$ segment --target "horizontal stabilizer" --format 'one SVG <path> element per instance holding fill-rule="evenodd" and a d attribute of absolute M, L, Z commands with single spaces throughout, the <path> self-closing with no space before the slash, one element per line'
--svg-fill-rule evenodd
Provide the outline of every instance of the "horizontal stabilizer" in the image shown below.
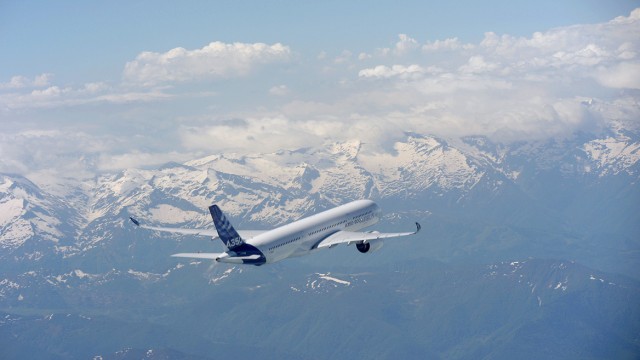
<path fill-rule="evenodd" d="M 170 255 L 173 257 L 190 258 L 205 259 L 211 259 L 216 260 L 220 258 L 221 257 L 227 255 L 224 253 L 179 253 L 177 254 Z"/>
<path fill-rule="evenodd" d="M 220 260 L 229 260 L 233 259 L 244 260 L 256 260 L 260 259 L 261 255 L 257 254 L 252 254 L 254 255 L 241 256 L 237 256 L 221 258 Z"/>
<path fill-rule="evenodd" d="M 254 263 L 261 259 L 261 255 L 255 254 L 244 256 L 231 256 L 227 253 L 180 253 L 171 255 L 173 257 L 189 258 L 202 259 L 208 259 L 215 260 L 220 262 L 240 264 L 247 263 Z"/>

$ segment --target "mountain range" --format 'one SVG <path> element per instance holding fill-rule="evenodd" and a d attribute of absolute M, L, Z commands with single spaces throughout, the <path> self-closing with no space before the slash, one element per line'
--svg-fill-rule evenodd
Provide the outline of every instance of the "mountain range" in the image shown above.
<path fill-rule="evenodd" d="M 579 132 L 565 138 L 504 144 L 480 136 L 451 139 L 409 132 L 388 150 L 374 150 L 357 140 L 267 154 L 219 154 L 151 169 L 130 169 L 86 179 L 64 179 L 46 184 L 14 174 L 0 174 L 0 334 L 0 350 L 11 359 L 32 350 L 42 358 L 202 358 L 237 357 L 354 358 L 513 358 L 633 358 L 640 353 L 640 271 L 640 132 L 629 124 L 615 123 L 596 133 Z M 186 227 L 213 227 L 206 207 L 216 202 L 238 228 L 270 228 L 360 197 L 378 201 L 385 216 L 376 228 L 382 231 L 403 231 L 419 220 L 424 230 L 413 239 L 389 240 L 381 251 L 365 256 L 346 246 L 272 266 L 257 268 L 230 267 L 200 262 L 179 261 L 167 255 L 177 252 L 222 250 L 222 244 L 205 239 L 145 232 L 127 222 L 130 215 L 154 225 Z"/>

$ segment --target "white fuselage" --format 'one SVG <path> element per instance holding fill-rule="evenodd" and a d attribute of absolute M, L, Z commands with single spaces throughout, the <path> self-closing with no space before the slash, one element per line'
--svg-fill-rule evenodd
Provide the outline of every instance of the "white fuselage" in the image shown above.
<path fill-rule="evenodd" d="M 380 217 L 380 208 L 371 200 L 358 200 L 279 227 L 261 234 L 247 241 L 247 243 L 256 247 L 266 256 L 266 263 L 273 263 L 291 257 L 306 255 L 316 249 L 317 244 L 327 237 L 339 231 L 356 231 L 376 223 Z"/>

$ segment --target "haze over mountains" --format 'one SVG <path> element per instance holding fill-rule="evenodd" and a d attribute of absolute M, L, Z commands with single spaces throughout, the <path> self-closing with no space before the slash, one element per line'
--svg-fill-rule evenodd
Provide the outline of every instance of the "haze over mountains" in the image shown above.
<path fill-rule="evenodd" d="M 2 347 L 12 357 L 31 349 L 49 359 L 99 356 L 122 358 L 217 358 L 224 356 L 253 357 L 257 351 L 269 358 L 292 356 L 300 358 L 424 356 L 435 358 L 509 358 L 516 354 L 525 358 L 632 358 L 640 352 L 639 333 L 640 195 L 640 136 L 634 127 L 614 122 L 606 131 L 595 133 L 579 132 L 565 139 L 498 144 L 485 137 L 446 139 L 411 132 L 386 153 L 367 152 L 366 145 L 357 140 L 267 154 L 220 154 L 152 169 L 131 169 L 82 181 L 64 180 L 40 187 L 22 176 L 7 174 L 0 176 L 0 296 Z M 217 202 L 239 228 L 269 228 L 357 198 L 375 199 L 386 214 L 377 230 L 409 230 L 414 220 L 423 223 L 423 231 L 413 239 L 387 241 L 381 251 L 365 256 L 346 246 L 270 267 L 233 267 L 169 258 L 173 252 L 221 250 L 222 244 L 201 238 L 169 236 L 135 229 L 127 220 L 132 215 L 152 224 L 186 227 L 212 227 L 206 206 Z M 237 355 L 237 341 L 244 341 L 251 351 Z"/>

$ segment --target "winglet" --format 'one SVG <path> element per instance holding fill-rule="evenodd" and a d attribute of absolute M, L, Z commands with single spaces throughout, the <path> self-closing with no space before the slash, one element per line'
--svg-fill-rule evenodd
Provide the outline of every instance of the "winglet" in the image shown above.
<path fill-rule="evenodd" d="M 417 229 L 415 233 L 417 234 L 421 229 L 421 225 L 417 222 L 415 223 L 417 228 Z"/>
<path fill-rule="evenodd" d="M 130 217 L 130 219 L 135 225 L 139 227 L 140 225 L 139 221 L 132 217 Z"/>

